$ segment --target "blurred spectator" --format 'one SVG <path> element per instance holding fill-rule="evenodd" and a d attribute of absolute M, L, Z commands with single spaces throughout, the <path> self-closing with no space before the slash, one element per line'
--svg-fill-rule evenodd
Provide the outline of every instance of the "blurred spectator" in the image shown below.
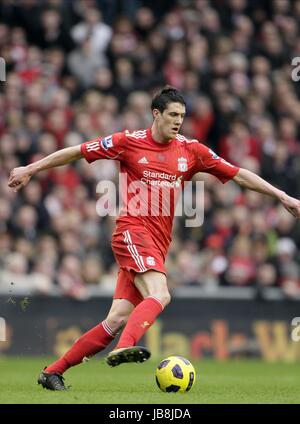
<path fill-rule="evenodd" d="M 46 8 L 41 14 L 40 21 L 41 27 L 41 31 L 37 40 L 40 47 L 44 49 L 46 48 L 61 47 L 67 52 L 71 50 L 74 46 L 68 31 L 63 22 L 62 17 L 58 10 L 54 8 Z"/>
<path fill-rule="evenodd" d="M 71 52 L 68 58 L 68 65 L 71 72 L 79 81 L 84 88 L 90 87 L 94 81 L 94 76 L 97 71 L 102 67 L 107 66 L 107 61 L 105 57 L 101 57 L 95 54 L 92 49 L 90 37 L 82 40 L 82 41 L 78 48 Z"/>
<path fill-rule="evenodd" d="M 45 275 L 37 272 L 29 273 L 28 270 L 28 262 L 25 257 L 25 256 L 20 253 L 15 252 L 7 255 L 4 266 L 0 266 L 1 271 L 0 276 L 0 292 L 10 293 L 13 298 L 14 295 L 35 294 L 40 294 L 47 295 L 51 293 L 52 289 L 52 280 Z"/>
<path fill-rule="evenodd" d="M 76 44 L 81 45 L 83 41 L 88 39 L 90 42 L 90 47 L 92 55 L 100 57 L 98 56 L 104 55 L 110 41 L 112 35 L 112 31 L 109 26 L 102 22 L 102 16 L 100 11 L 96 8 L 88 7 L 84 11 L 83 21 L 80 22 L 73 27 L 71 31 L 71 35 L 73 39 Z"/>
<path fill-rule="evenodd" d="M 220 141 L 220 154 L 223 158 L 236 165 L 241 167 L 243 160 L 247 157 L 253 157 L 259 160 L 261 152 L 260 147 L 256 138 L 251 135 L 247 126 L 244 122 L 237 120 L 230 125 L 230 129 L 229 134 Z"/>
<path fill-rule="evenodd" d="M 194 100 L 192 107 L 192 111 L 191 122 L 193 134 L 193 138 L 195 138 L 204 143 L 208 138 L 209 133 L 212 126 L 214 122 L 214 115 L 211 102 L 207 97 L 203 96 L 197 96 Z"/>
<path fill-rule="evenodd" d="M 243 286 L 248 285 L 252 283 L 255 276 L 255 264 L 251 250 L 251 241 L 245 237 L 241 236 L 236 238 L 234 242 L 231 250 L 229 256 L 229 261 L 228 268 L 225 279 L 231 284 L 238 286 Z"/>
<path fill-rule="evenodd" d="M 277 278 L 276 268 L 272 264 L 268 263 L 263 263 L 265 264 L 260 265 L 257 271 L 257 281 L 260 287 L 261 288 L 270 287 L 274 287 L 276 286 Z"/>
<path fill-rule="evenodd" d="M 59 286 L 62 290 L 63 294 L 70 296 L 79 300 L 83 300 L 87 298 L 87 290 L 84 282 L 81 275 L 81 264 L 79 260 L 76 256 L 72 255 L 67 255 L 62 258 L 61 264 L 58 270 L 57 278 Z"/>
<path fill-rule="evenodd" d="M 285 294 L 289 297 L 293 297 L 300 294 L 300 267 L 296 257 L 296 246 L 292 239 L 286 238 L 282 238 L 277 241 L 276 253 L 278 262 L 277 263 L 279 278 L 280 285 L 281 285 Z"/>

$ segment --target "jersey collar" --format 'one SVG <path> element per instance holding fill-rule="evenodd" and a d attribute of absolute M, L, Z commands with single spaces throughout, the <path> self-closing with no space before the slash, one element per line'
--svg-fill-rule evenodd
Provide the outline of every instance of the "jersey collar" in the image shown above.
<path fill-rule="evenodd" d="M 153 139 L 151 132 L 151 127 L 149 128 L 147 128 L 147 138 L 154 144 L 162 149 L 168 148 L 173 142 L 176 139 L 170 139 L 172 140 L 167 143 L 159 143 Z"/>

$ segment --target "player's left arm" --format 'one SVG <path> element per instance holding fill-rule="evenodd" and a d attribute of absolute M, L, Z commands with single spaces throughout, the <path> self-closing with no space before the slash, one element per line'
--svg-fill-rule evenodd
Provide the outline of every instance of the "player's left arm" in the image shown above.
<path fill-rule="evenodd" d="M 233 178 L 234 181 L 242 187 L 262 193 L 273 197 L 280 201 L 283 205 L 291 214 L 297 218 L 300 218 L 300 202 L 299 200 L 288 195 L 283 191 L 278 189 L 254 173 L 244 168 L 240 168 L 236 175 Z"/>

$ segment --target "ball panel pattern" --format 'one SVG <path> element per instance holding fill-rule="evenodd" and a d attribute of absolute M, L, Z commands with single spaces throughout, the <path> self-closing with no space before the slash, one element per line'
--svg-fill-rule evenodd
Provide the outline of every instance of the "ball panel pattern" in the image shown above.
<path fill-rule="evenodd" d="M 161 389 L 161 387 L 158 379 L 156 375 L 156 382 L 159 388 Z"/>
<path fill-rule="evenodd" d="M 170 360 L 166 360 L 168 359 L 161 361 L 159 365 L 158 364 L 158 369 L 161 369 L 165 367 L 169 364 Z"/>
<path fill-rule="evenodd" d="M 186 365 L 190 365 L 191 364 L 190 361 L 189 361 L 185 358 L 181 356 L 177 356 L 179 359 L 183 361 Z"/>
<path fill-rule="evenodd" d="M 180 390 L 180 386 L 175 385 L 171 385 L 167 387 L 166 388 L 166 392 L 170 393 L 171 392 L 178 392 Z"/>
<path fill-rule="evenodd" d="M 189 391 L 193 385 L 194 381 L 194 376 L 195 378 L 194 372 L 190 372 L 189 375 L 189 381 L 188 385 L 186 389 L 186 391 Z"/>
<path fill-rule="evenodd" d="M 183 372 L 179 364 L 176 364 L 172 369 L 172 373 L 175 378 L 183 379 Z"/>

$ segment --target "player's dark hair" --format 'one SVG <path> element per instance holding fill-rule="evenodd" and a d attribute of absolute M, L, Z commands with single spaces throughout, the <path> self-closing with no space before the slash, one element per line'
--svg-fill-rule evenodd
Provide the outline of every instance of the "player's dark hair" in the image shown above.
<path fill-rule="evenodd" d="M 167 107 L 169 103 L 180 103 L 185 106 L 186 106 L 185 100 L 184 99 L 182 95 L 176 88 L 169 86 L 165 86 L 160 92 L 155 95 L 152 101 L 151 108 L 152 112 L 154 110 L 152 109 L 157 109 L 162 113 Z"/>

